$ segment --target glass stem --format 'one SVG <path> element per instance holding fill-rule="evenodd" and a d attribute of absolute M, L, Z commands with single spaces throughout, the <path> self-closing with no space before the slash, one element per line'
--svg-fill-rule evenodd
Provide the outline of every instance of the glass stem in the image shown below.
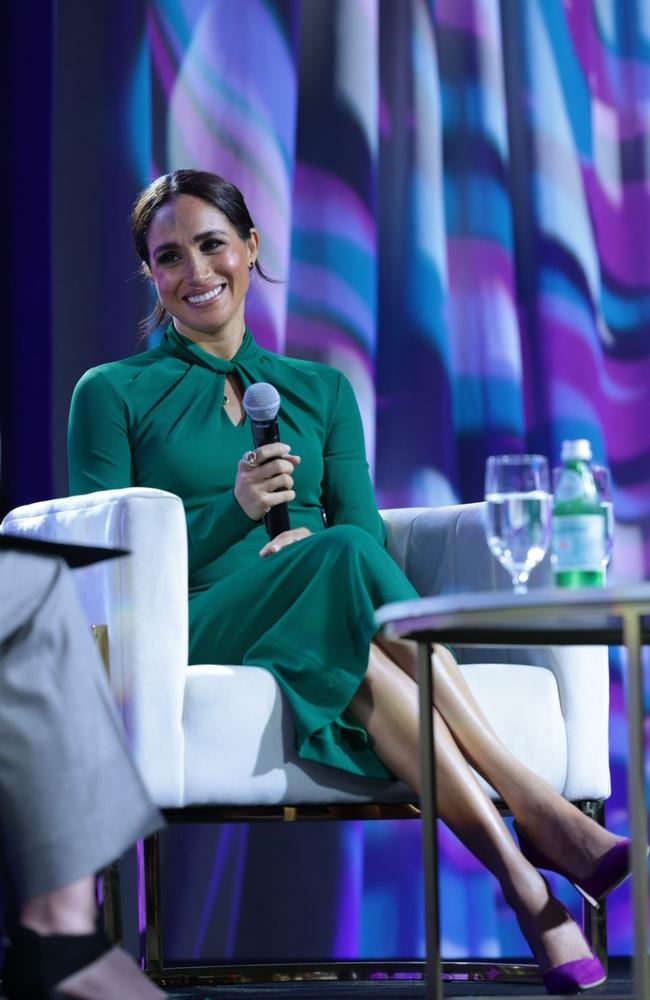
<path fill-rule="evenodd" d="M 513 592 L 516 594 L 523 594 L 527 593 L 527 585 L 529 577 L 529 572 L 525 570 L 517 571 L 513 576 L 513 586 L 514 584 Z"/>

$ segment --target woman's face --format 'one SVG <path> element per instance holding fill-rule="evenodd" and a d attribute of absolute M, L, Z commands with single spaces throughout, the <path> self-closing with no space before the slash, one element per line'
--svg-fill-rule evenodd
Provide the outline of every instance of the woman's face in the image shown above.
<path fill-rule="evenodd" d="M 256 260 L 259 243 L 257 231 L 252 229 L 248 240 L 242 240 L 224 214 L 208 203 L 194 196 L 182 194 L 159 209 L 151 224 L 147 239 L 150 261 L 150 271 L 163 307 L 170 313 L 179 332 L 196 341 L 215 336 L 237 347 L 244 330 L 244 302 L 249 283 L 249 265 Z"/>

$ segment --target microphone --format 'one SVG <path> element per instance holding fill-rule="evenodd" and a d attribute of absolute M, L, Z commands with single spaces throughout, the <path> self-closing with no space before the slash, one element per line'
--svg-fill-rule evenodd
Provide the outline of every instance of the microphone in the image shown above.
<path fill-rule="evenodd" d="M 279 429 L 277 418 L 281 400 L 276 388 L 268 383 L 258 382 L 250 385 L 246 390 L 243 397 L 243 407 L 250 420 L 254 444 L 256 449 L 265 444 L 280 442 Z M 287 503 L 285 502 L 271 508 L 263 518 L 268 535 L 272 539 L 284 531 L 291 530 Z"/>

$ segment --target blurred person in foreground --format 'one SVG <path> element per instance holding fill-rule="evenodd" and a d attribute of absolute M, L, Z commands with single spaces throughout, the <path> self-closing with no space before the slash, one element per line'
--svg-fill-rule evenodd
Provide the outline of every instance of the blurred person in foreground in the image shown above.
<path fill-rule="evenodd" d="M 94 875 L 139 839 L 158 829 L 163 823 L 131 762 L 100 659 L 75 594 L 67 566 L 59 559 L 3 549 L 0 553 L 0 822 L 5 856 L 18 899 L 18 918 L 8 930 L 2 981 L 3 995 L 10 1000 L 145 1000 L 163 996 L 122 949 L 110 945 L 98 925 Z"/>

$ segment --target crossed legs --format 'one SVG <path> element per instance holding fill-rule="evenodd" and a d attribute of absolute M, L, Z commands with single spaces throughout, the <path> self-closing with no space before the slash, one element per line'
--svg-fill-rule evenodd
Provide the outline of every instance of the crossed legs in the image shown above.
<path fill-rule="evenodd" d="M 464 757 L 499 794 L 508 805 L 518 823 L 536 844 L 550 858 L 581 877 L 589 875 L 600 858 L 619 839 L 587 817 L 560 795 L 543 779 L 519 762 L 502 743 L 484 714 L 451 653 L 446 647 L 436 645 L 432 659 L 435 706 L 443 717 Z M 380 650 L 412 679 L 416 680 L 416 648 L 413 642 L 382 640 Z"/>
<path fill-rule="evenodd" d="M 433 714 L 436 749 L 437 806 L 439 815 L 499 881 L 542 970 L 591 955 L 579 928 L 550 893 L 545 881 L 520 852 L 495 807 L 471 771 L 470 763 L 497 789 L 524 827 L 533 828 L 538 822 L 572 842 L 586 867 L 592 854 L 596 859 L 617 840 L 583 815 L 515 759 L 498 739 L 465 683 L 452 655 L 446 650 L 436 646 Z M 418 709 L 414 646 L 406 643 L 372 646 L 367 674 L 349 708 L 370 733 L 377 753 L 391 771 L 419 790 Z"/>

